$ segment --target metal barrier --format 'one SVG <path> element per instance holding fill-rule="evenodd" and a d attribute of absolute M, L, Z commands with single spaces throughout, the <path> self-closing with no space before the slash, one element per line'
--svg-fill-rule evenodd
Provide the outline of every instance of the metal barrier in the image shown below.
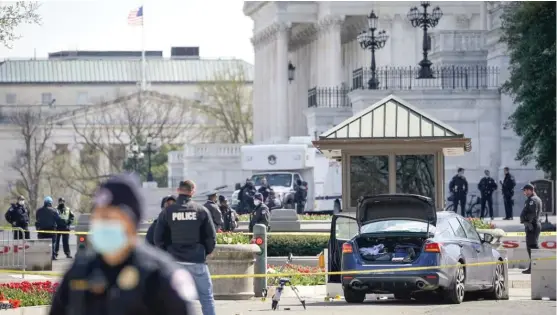
<path fill-rule="evenodd" d="M 25 231 L 22 229 L 6 230 L 1 228 L 0 233 L 0 269 L 26 270 L 26 251 L 29 247 L 25 238 Z M 22 273 L 22 279 L 24 276 Z"/>
<path fill-rule="evenodd" d="M 556 285 L 555 281 L 557 274 L 555 261 L 547 260 L 541 260 L 541 259 L 555 256 L 556 252 L 555 250 L 541 249 L 533 249 L 532 252 L 531 281 L 531 300 L 540 300 L 546 298 L 555 301 L 557 296 L 556 291 Z"/>

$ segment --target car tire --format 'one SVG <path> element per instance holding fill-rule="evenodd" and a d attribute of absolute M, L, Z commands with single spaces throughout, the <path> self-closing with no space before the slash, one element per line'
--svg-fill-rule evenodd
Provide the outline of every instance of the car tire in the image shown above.
<path fill-rule="evenodd" d="M 495 270 L 492 282 L 493 287 L 487 291 L 483 292 L 482 296 L 486 299 L 493 300 L 507 300 L 510 298 L 505 293 L 505 289 L 507 285 L 507 279 L 505 279 L 504 267 L 503 264 L 496 264 Z"/>
<path fill-rule="evenodd" d="M 465 270 L 461 263 L 457 263 L 455 269 L 455 273 L 451 283 L 450 287 L 445 289 L 444 294 L 444 299 L 447 303 L 452 304 L 460 304 L 464 301 L 465 291 L 465 283 L 466 279 L 465 274 Z"/>
<path fill-rule="evenodd" d="M 366 293 L 361 291 L 357 291 L 347 287 L 343 288 L 345 300 L 348 303 L 354 304 L 358 303 L 362 303 L 364 302 L 366 297 Z"/>

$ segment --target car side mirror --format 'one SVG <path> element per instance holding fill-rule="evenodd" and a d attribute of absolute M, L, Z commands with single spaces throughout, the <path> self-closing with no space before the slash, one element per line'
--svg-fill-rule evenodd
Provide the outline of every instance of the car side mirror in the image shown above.
<path fill-rule="evenodd" d="M 287 258 L 287 262 L 290 263 L 292 262 L 293 258 L 293 257 L 292 253 L 289 253 Z"/>
<path fill-rule="evenodd" d="M 494 239 L 493 235 L 492 235 L 488 233 L 483 233 L 482 242 L 485 243 L 489 243 L 491 244 Z"/>

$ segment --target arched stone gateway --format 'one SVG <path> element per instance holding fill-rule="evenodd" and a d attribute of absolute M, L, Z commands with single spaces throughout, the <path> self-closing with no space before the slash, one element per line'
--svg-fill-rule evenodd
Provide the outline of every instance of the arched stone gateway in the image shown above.
<path fill-rule="evenodd" d="M 444 162 L 445 156 L 457 156 L 471 151 L 471 140 L 462 133 L 426 114 L 394 95 L 390 95 L 322 134 L 313 143 L 326 157 L 342 161 L 343 210 L 354 213 L 359 196 L 386 193 L 408 193 L 424 195 L 433 198 L 439 210 L 443 209 L 445 201 L 444 190 Z"/>

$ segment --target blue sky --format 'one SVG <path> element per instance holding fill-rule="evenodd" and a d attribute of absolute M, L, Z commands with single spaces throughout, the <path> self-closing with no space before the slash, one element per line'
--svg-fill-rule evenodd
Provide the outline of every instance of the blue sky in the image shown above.
<path fill-rule="evenodd" d="M 140 50 L 142 46 L 141 41 L 141 28 L 128 26 L 127 19 L 129 11 L 143 4 L 145 19 L 145 46 L 147 50 L 163 50 L 165 57 L 169 56 L 170 46 L 200 46 L 200 55 L 205 58 L 241 58 L 253 64 L 253 50 L 250 40 L 252 35 L 253 23 L 249 17 L 244 16 L 242 11 L 243 1 L 233 0 L 149 0 L 142 1 L 131 0 L 74 0 L 70 1 L 44 1 L 40 9 L 43 20 L 42 25 L 23 25 L 16 30 L 23 37 L 15 42 L 12 49 L 0 48 L 0 58 L 25 58 L 29 57 L 46 58 L 48 52 L 64 50 Z"/>

